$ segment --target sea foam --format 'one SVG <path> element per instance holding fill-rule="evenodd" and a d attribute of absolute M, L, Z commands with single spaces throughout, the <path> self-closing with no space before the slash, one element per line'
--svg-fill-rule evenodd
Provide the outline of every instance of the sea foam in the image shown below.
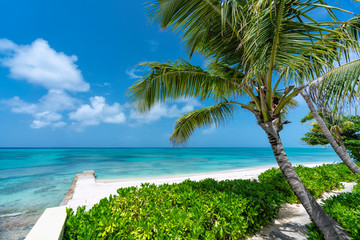
<path fill-rule="evenodd" d="M 16 212 L 14 213 L 4 214 L 0 215 L 0 218 L 5 217 L 10 217 L 17 216 L 23 213 L 19 212 Z"/>

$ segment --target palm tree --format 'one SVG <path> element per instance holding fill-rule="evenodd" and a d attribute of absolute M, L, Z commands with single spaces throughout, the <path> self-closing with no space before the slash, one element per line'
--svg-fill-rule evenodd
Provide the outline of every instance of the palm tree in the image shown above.
<path fill-rule="evenodd" d="M 150 17 L 153 21 L 160 23 L 161 27 L 181 32 L 191 55 L 197 52 L 209 60 L 205 69 L 182 60 L 166 62 L 152 62 L 143 64 L 151 69 L 141 80 L 129 89 L 130 96 L 137 104 L 139 111 L 147 111 L 157 103 L 182 98 L 196 97 L 202 100 L 211 100 L 218 103 L 188 113 L 177 120 L 171 139 L 175 144 L 185 142 L 196 128 L 214 124 L 218 126 L 233 116 L 237 110 L 244 109 L 254 114 L 258 123 L 267 135 L 277 162 L 288 183 L 326 239 L 350 239 L 342 227 L 327 215 L 311 195 L 299 178 L 285 153 L 279 133 L 284 127 L 283 114 L 290 101 L 304 89 L 304 80 L 321 75 L 326 69 L 331 67 L 334 60 L 339 58 L 339 51 L 347 55 L 349 48 L 355 48 L 359 45 L 355 40 L 359 34 L 352 26 L 360 21 L 357 17 L 340 24 L 331 10 L 338 8 L 326 5 L 322 0 L 278 0 L 274 1 L 260 0 L 158 0 L 149 3 Z M 318 22 L 309 16 L 312 10 L 325 9 L 334 20 L 333 22 Z M 278 88 L 283 82 L 288 86 L 278 95 Z"/>
<path fill-rule="evenodd" d="M 334 135 L 337 142 L 341 147 L 342 151 L 347 151 L 342 135 L 354 131 L 353 129 L 355 125 L 354 121 L 350 121 L 352 117 L 344 117 L 343 115 L 339 115 L 335 112 L 325 111 L 327 112 L 321 112 L 319 113 L 324 121 L 331 134 Z M 302 138 L 302 140 L 311 145 L 319 145 L 317 144 L 325 145 L 329 143 L 325 137 L 325 140 L 321 129 L 317 121 L 314 121 L 308 124 L 313 126 L 308 134 L 305 138 Z M 303 123 L 314 119 L 313 115 L 310 111 L 310 113 L 304 117 L 301 121 Z"/>
<path fill-rule="evenodd" d="M 333 69 L 318 78 L 309 84 L 309 94 L 307 91 L 303 90 L 301 94 L 324 135 L 334 150 L 340 158 L 353 173 L 360 174 L 360 167 L 354 163 L 346 150 L 345 146 L 343 144 L 339 133 L 337 138 L 338 142 L 336 141 L 331 132 L 313 104 L 315 102 L 321 112 L 324 109 L 342 109 L 345 104 L 354 101 L 356 106 L 359 99 L 360 89 L 358 86 L 360 79 L 360 59 L 358 59 Z"/>
<path fill-rule="evenodd" d="M 341 135 L 346 131 L 350 129 L 354 126 L 354 122 L 349 121 L 344 119 L 341 115 L 339 120 L 334 121 L 334 118 L 329 113 L 325 113 L 325 121 L 326 125 L 330 132 L 335 138 L 337 142 L 341 147 L 343 151 L 347 151 L 343 140 Z M 322 133 L 322 131 L 319 125 L 316 121 L 310 123 L 308 124 L 314 127 L 310 129 L 311 132 L 318 133 Z M 324 114 L 321 115 L 323 115 L 322 119 L 324 120 Z M 312 118 L 314 117 L 311 114 Z M 310 117 L 309 114 L 308 117 Z"/>

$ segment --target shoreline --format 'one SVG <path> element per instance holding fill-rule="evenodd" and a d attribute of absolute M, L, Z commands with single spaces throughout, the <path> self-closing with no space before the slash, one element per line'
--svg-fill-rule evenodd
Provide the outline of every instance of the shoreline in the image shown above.
<path fill-rule="evenodd" d="M 230 170 L 214 172 L 190 174 L 186 174 L 167 176 L 144 178 L 114 179 L 96 180 L 94 175 L 86 171 L 78 176 L 72 195 L 68 200 L 66 204 L 67 207 L 75 209 L 80 206 L 86 206 L 87 211 L 88 210 L 102 199 L 111 195 L 117 195 L 117 189 L 126 187 L 139 186 L 143 183 L 147 183 L 159 185 L 162 184 L 168 184 L 179 183 L 187 179 L 194 181 L 199 181 L 208 178 L 212 178 L 218 181 L 224 180 L 245 179 L 256 179 L 263 172 L 273 167 L 279 167 L 275 164 L 269 165 L 243 168 Z M 329 162 L 318 162 L 316 163 L 293 164 L 293 166 L 302 165 L 308 167 L 313 167 L 325 164 L 332 164 Z"/>
<path fill-rule="evenodd" d="M 277 168 L 279 166 L 276 164 L 269 164 L 265 165 L 249 167 L 239 168 L 235 169 L 218 171 L 210 172 L 205 172 L 195 173 L 183 174 L 167 175 L 150 177 L 128 178 L 122 178 L 100 179 L 96 179 L 96 183 L 111 183 L 118 182 L 139 181 L 151 181 L 165 179 L 188 178 L 206 176 L 216 176 L 226 174 L 237 174 L 249 172 L 249 176 L 253 176 L 255 174 L 259 171 L 265 171 L 273 167 Z M 312 167 L 319 166 L 325 164 L 331 164 L 334 162 L 319 162 L 315 163 L 291 164 L 294 166 L 302 165 L 308 167 Z M 243 177 L 248 176 L 244 175 Z"/>
<path fill-rule="evenodd" d="M 273 164 L 268 164 L 270 165 L 266 165 L 251 167 L 247 167 L 228 170 L 215 171 L 211 172 L 203 172 L 195 173 L 181 174 L 169 175 L 165 175 L 150 177 L 140 177 L 132 178 L 134 177 L 126 178 L 118 178 L 100 179 L 96 179 L 97 184 L 98 183 L 109 183 L 118 182 L 139 181 L 150 181 L 164 179 L 186 178 L 197 177 L 205 176 L 210 175 L 231 174 L 234 173 L 247 172 L 254 171 L 262 169 L 268 169 L 273 167 L 277 167 L 279 165 Z"/>

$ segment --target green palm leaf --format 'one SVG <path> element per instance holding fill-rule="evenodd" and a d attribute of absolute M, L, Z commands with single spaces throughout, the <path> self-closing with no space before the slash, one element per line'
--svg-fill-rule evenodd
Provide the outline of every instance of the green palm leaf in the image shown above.
<path fill-rule="evenodd" d="M 221 124 L 229 120 L 233 115 L 234 111 L 239 109 L 240 105 L 234 102 L 224 102 L 206 107 L 187 113 L 181 117 L 176 121 L 175 127 L 170 139 L 174 144 L 177 144 L 186 142 L 196 128 L 215 125 L 217 127 Z"/>
<path fill-rule="evenodd" d="M 331 54 L 337 55 L 336 49 L 344 48 L 349 42 L 354 40 L 354 36 L 358 36 L 358 29 L 351 24 L 358 25 L 360 19 L 355 19 L 351 22 L 344 24 L 338 21 L 330 22 L 303 21 L 304 18 L 310 19 L 308 12 L 320 9 L 326 9 L 330 16 L 334 16 L 332 9 L 341 10 L 335 7 L 327 5 L 322 1 L 301 1 L 297 0 L 287 1 L 282 5 L 275 3 L 278 1 L 249 1 L 227 0 L 220 1 L 200 0 L 179 0 L 175 1 L 165 0 L 156 0 L 149 6 L 150 18 L 153 22 L 159 23 L 161 27 L 180 31 L 189 49 L 191 54 L 196 51 L 208 57 L 215 56 L 222 59 L 229 64 L 241 64 L 243 68 L 249 75 L 254 76 L 259 72 L 267 70 L 271 60 L 275 56 L 273 65 L 275 70 L 282 71 L 289 66 L 293 73 L 299 70 L 299 65 L 304 69 L 316 70 L 317 68 L 311 66 L 320 66 L 326 63 L 321 57 Z M 281 14 L 281 23 L 278 30 L 278 37 L 275 33 L 277 14 Z M 276 50 L 275 46 L 281 46 L 280 51 Z M 314 46 L 315 41 L 321 43 Z M 284 11 L 279 11 L 281 6 Z"/>
<path fill-rule="evenodd" d="M 243 94 L 242 89 L 235 86 L 240 84 L 244 75 L 238 73 L 230 78 L 224 78 L 224 74 L 217 74 L 217 72 L 214 68 L 211 72 L 202 69 L 198 66 L 194 66 L 183 60 L 177 60 L 179 61 L 166 62 L 162 63 L 156 62 L 150 62 L 141 64 L 151 68 L 149 72 L 137 83 L 130 87 L 128 92 L 130 97 L 133 101 L 137 101 L 139 111 L 148 111 L 155 103 L 182 98 L 199 97 L 202 101 L 210 98 L 214 100 L 221 100 L 230 96 Z M 217 64 L 218 68 L 230 68 L 229 66 Z M 213 61 L 210 66 L 216 66 Z M 229 77 L 230 72 L 228 72 L 226 77 Z M 233 70 L 232 74 L 236 74 Z"/>
<path fill-rule="evenodd" d="M 318 81 L 311 85 L 310 90 L 311 95 L 313 102 L 317 105 L 319 109 L 338 109 L 339 114 L 341 114 L 341 109 L 354 103 L 355 103 L 356 107 L 359 100 L 360 92 L 359 83 L 360 85 L 360 59 L 358 59 L 353 61 L 335 68 L 327 73 L 320 77 Z"/>

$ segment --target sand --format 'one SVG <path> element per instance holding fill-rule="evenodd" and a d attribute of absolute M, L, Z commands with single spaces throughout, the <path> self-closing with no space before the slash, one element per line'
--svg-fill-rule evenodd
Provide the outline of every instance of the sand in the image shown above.
<path fill-rule="evenodd" d="M 192 174 L 171 176 L 156 177 L 150 178 L 126 179 L 96 180 L 92 173 L 88 171 L 84 174 L 77 175 L 77 180 L 72 190 L 72 198 L 67 196 L 66 205 L 74 209 L 75 209 L 79 206 L 86 206 L 86 209 L 89 209 L 95 204 L 99 202 L 103 198 L 117 194 L 117 189 L 125 187 L 135 186 L 139 186 L 143 183 L 153 183 L 158 185 L 166 183 L 178 183 L 188 179 L 196 181 L 202 180 L 208 178 L 212 178 L 216 180 L 249 179 L 256 179 L 263 172 L 272 167 L 277 167 L 277 165 L 269 165 L 263 166 L 245 168 L 226 171 L 207 173 Z M 312 167 L 323 164 L 325 163 L 311 163 L 307 164 L 301 164 L 305 166 Z"/>

